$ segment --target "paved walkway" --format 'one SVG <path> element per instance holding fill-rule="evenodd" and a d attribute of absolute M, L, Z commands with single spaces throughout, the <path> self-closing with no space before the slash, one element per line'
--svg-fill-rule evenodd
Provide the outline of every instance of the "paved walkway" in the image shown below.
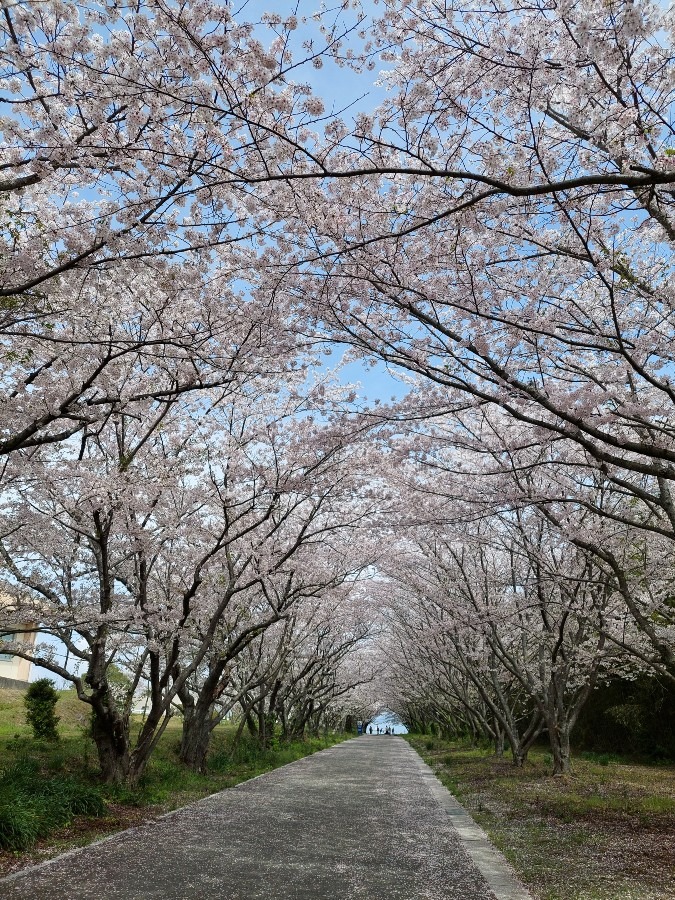
<path fill-rule="evenodd" d="M 156 821 L 122 833 L 0 881 L 1 900 L 152 900 L 345 900 L 359 895 L 368 900 L 525 900 L 528 896 L 510 875 L 502 859 L 487 843 L 482 834 L 403 738 L 365 736 L 344 743 L 176 811 Z"/>

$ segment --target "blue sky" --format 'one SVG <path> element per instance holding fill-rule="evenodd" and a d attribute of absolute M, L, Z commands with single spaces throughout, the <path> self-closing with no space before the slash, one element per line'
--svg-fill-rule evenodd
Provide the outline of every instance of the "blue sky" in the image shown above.
<path fill-rule="evenodd" d="M 341 68 L 327 58 L 323 68 L 317 70 L 311 66 L 301 67 L 297 70 L 297 81 L 307 81 L 323 100 L 327 113 L 343 109 L 347 110 L 342 116 L 346 120 L 360 111 L 371 110 L 385 97 L 385 91 L 375 83 L 383 66 L 358 74 L 347 68 Z M 257 23 L 265 12 L 276 12 L 285 17 L 295 14 L 299 22 L 291 48 L 295 58 L 301 58 L 305 52 L 302 47 L 304 41 L 313 39 L 317 47 L 321 46 L 322 38 L 318 28 L 311 17 L 322 5 L 318 0 L 297 0 L 293 2 L 280 2 L 276 0 L 234 0 L 230 5 L 236 18 Z M 358 394 L 361 402 L 378 400 L 384 403 L 402 398 L 411 387 L 395 376 L 383 363 L 377 361 L 374 366 L 366 366 L 358 361 L 351 361 L 340 370 L 340 383 L 345 384 L 359 384 Z M 325 369 L 333 369 L 340 363 L 344 350 L 337 348 L 326 360 Z M 361 6 L 368 16 L 378 15 L 378 7 L 370 0 L 362 0 Z M 260 40 L 269 42 L 271 32 L 261 27 Z M 347 21 L 355 21 L 355 11 L 347 11 Z M 328 2 L 324 5 L 329 9 L 340 4 Z M 301 22 L 304 16 L 308 22 Z"/>

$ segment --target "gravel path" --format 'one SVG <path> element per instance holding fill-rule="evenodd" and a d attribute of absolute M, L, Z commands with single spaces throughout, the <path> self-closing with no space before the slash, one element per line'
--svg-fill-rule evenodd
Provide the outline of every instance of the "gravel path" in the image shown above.
<path fill-rule="evenodd" d="M 491 879 L 490 866 L 497 856 L 476 833 L 462 838 L 451 822 L 456 805 L 403 738 L 364 736 L 338 745 L 164 816 L 154 823 L 135 828 L 0 881 L 1 900 L 112 900 L 117 897 L 126 900 L 207 900 L 345 900 L 359 895 L 371 900 L 524 900 L 517 885 L 490 880 L 498 893 L 493 892 L 471 857 Z M 480 854 L 489 856 L 487 870 Z"/>

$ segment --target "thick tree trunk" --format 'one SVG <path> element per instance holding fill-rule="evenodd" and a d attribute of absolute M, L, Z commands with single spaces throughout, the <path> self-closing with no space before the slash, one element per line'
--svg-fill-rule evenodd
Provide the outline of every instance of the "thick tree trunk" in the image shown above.
<path fill-rule="evenodd" d="M 503 758 L 505 747 L 505 735 L 503 730 L 496 722 L 495 729 L 494 745 L 495 751 L 495 756 L 498 758 Z"/>
<path fill-rule="evenodd" d="M 266 707 L 265 699 L 263 698 L 260 703 L 257 710 L 258 726 L 258 740 L 259 744 L 262 749 L 269 749 L 273 741 L 276 722 L 276 719 L 273 713 L 269 711 Z"/>
<path fill-rule="evenodd" d="M 269 749 L 272 745 L 275 739 L 277 721 L 274 712 L 269 711 L 264 715 L 265 731 L 265 738 L 264 745 L 265 749 Z"/>
<path fill-rule="evenodd" d="M 513 765 L 517 768 L 522 768 L 527 760 L 529 752 L 529 750 L 544 729 L 544 722 L 539 711 L 535 709 L 532 713 L 528 726 L 521 735 L 515 726 L 507 729 L 507 734 L 511 748 Z"/>
<path fill-rule="evenodd" d="M 288 742 L 288 725 L 285 705 L 282 703 L 278 705 L 278 712 L 279 720 L 281 728 L 281 733 L 280 737 L 282 742 Z"/>
<path fill-rule="evenodd" d="M 553 775 L 557 776 L 569 774 L 571 770 L 570 739 L 570 726 L 565 722 L 562 726 L 558 725 L 549 729 L 549 737 L 553 760 Z"/>
<path fill-rule="evenodd" d="M 179 752 L 179 760 L 196 772 L 204 772 L 213 728 L 212 705 L 201 698 L 195 703 L 182 706 L 184 713 L 181 741 Z"/>
<path fill-rule="evenodd" d="M 210 718 L 193 718 L 190 723 L 184 722 L 179 754 L 180 761 L 194 771 L 202 773 L 206 771 L 206 763 L 212 731 Z"/>
<path fill-rule="evenodd" d="M 215 704 L 222 694 L 229 679 L 223 676 L 227 662 L 222 659 L 210 662 L 208 674 L 196 694 L 190 690 L 186 683 L 179 692 L 183 711 L 183 726 L 179 756 L 180 760 L 194 771 L 204 772 L 206 768 L 206 761 L 212 732 L 216 722 L 214 715 Z"/>
<path fill-rule="evenodd" d="M 245 719 L 246 723 L 249 733 L 252 738 L 259 738 L 259 733 L 250 706 L 247 710 Z"/>
<path fill-rule="evenodd" d="M 108 783 L 120 784 L 126 782 L 129 778 L 131 762 L 129 737 L 127 724 L 120 715 L 109 709 L 98 709 L 94 707 L 92 714 L 92 737 L 96 746 L 103 779 Z"/>
<path fill-rule="evenodd" d="M 514 767 L 518 768 L 522 768 L 527 760 L 529 749 L 519 744 L 512 745 L 511 752 L 512 750 L 512 762 Z"/>
<path fill-rule="evenodd" d="M 114 700 L 108 681 L 108 664 L 106 648 L 107 627 L 103 625 L 98 628 L 96 640 L 93 644 L 89 670 L 84 680 L 92 690 L 88 701 L 92 706 L 91 734 L 96 746 L 103 779 L 108 783 L 120 784 L 127 781 L 130 769 L 131 755 L 128 713 L 118 707 Z M 110 586 L 106 580 L 106 591 Z M 107 599 L 103 607 L 107 610 Z"/>
<path fill-rule="evenodd" d="M 104 684 L 92 699 L 92 722 L 91 733 L 96 746 L 103 779 L 108 783 L 122 784 L 120 783 L 136 784 L 144 772 L 151 755 L 168 722 L 168 716 L 164 716 L 161 706 L 152 708 L 140 731 L 136 745 L 133 749 L 129 728 L 129 720 L 127 710 L 120 711 L 111 698 L 109 690 Z"/>
<path fill-rule="evenodd" d="M 231 751 L 233 754 L 240 742 L 243 732 L 244 728 L 247 724 L 247 720 L 248 712 L 242 709 L 242 713 L 231 747 Z"/>

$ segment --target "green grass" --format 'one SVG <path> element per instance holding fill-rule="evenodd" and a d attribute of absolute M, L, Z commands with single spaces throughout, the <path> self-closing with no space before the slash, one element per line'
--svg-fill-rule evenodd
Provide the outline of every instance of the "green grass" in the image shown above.
<path fill-rule="evenodd" d="M 37 758 L 33 756 L 23 756 L 0 773 L 0 845 L 2 849 L 18 851 L 32 847 L 38 839 L 72 823 L 76 816 L 96 817 L 105 815 L 106 807 L 101 790 L 72 775 L 58 775 L 44 776 Z"/>
<path fill-rule="evenodd" d="M 22 864 L 88 842 L 103 834 L 181 806 L 308 755 L 344 739 L 344 735 L 334 735 L 262 749 L 246 733 L 235 750 L 232 745 L 235 729 L 231 726 L 220 726 L 215 730 L 206 774 L 193 773 L 178 761 L 181 725 L 178 717 L 170 722 L 139 784 L 135 787 L 105 785 L 100 782 L 95 746 L 88 734 L 88 709 L 72 692 L 61 692 L 56 710 L 60 717 L 58 742 L 36 741 L 26 724 L 21 692 L 0 688 L 0 876 Z"/>
<path fill-rule="evenodd" d="M 232 750 L 233 728 L 225 726 L 214 731 L 206 774 L 192 772 L 178 761 L 180 723 L 176 721 L 166 732 L 137 787 L 105 786 L 106 796 L 115 802 L 138 806 L 160 806 L 165 810 L 173 809 L 217 791 L 234 785 L 326 748 L 345 738 L 340 734 L 281 745 L 265 751 L 247 734 L 243 735 L 236 749 Z"/>
<path fill-rule="evenodd" d="M 550 754 L 537 748 L 522 771 L 512 768 L 509 759 L 497 760 L 491 750 L 471 748 L 435 738 L 408 736 L 411 743 L 436 772 L 437 776 L 472 814 L 510 861 L 537 900 L 668 900 L 675 897 L 675 848 L 671 839 L 675 822 L 675 766 L 635 764 L 616 755 L 582 754 L 574 759 L 572 776 L 553 778 Z"/>

